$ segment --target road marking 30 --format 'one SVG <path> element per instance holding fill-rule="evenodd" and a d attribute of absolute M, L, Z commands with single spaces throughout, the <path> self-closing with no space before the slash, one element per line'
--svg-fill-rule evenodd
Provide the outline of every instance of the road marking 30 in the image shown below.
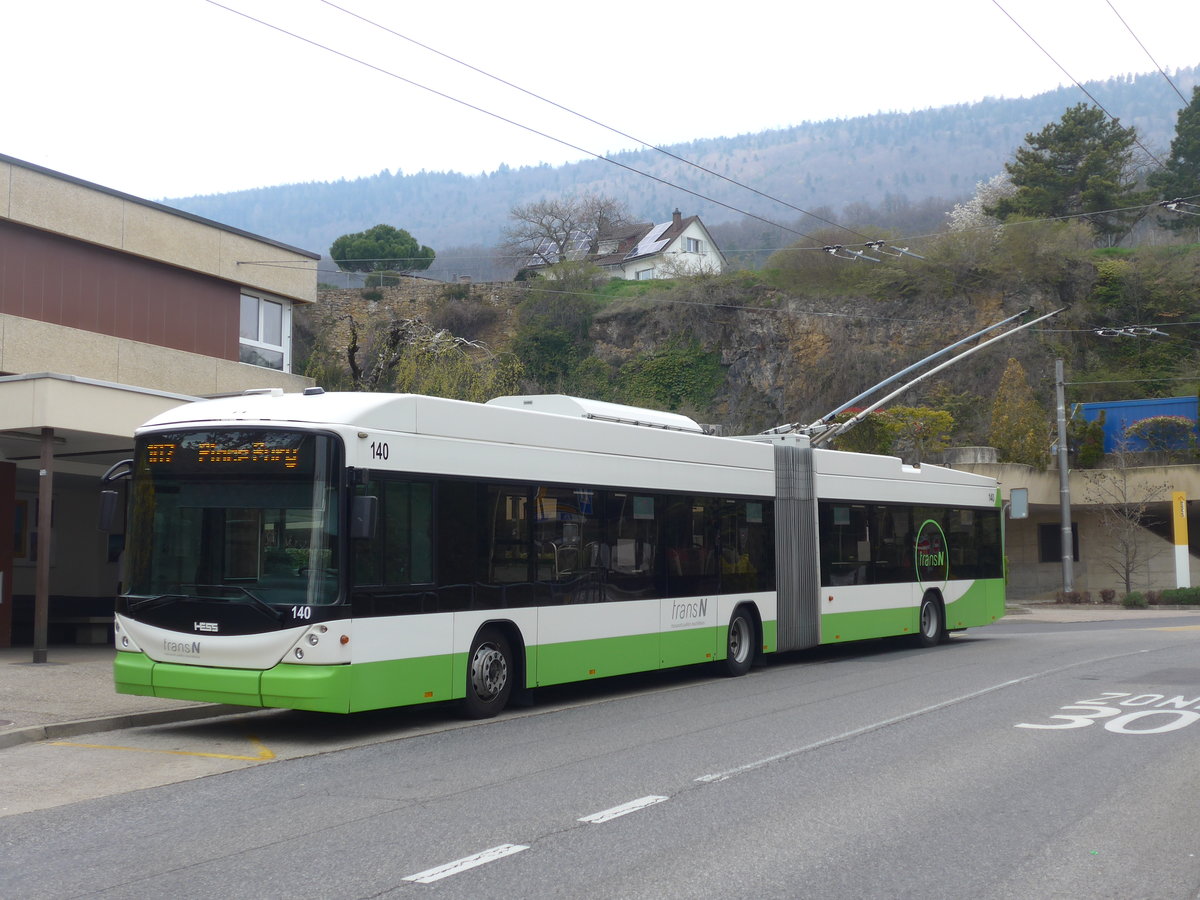
<path fill-rule="evenodd" d="M 1200 696 L 1173 695 L 1154 693 L 1102 692 L 1100 697 L 1078 700 L 1074 703 L 1060 707 L 1061 712 L 1046 717 L 1054 722 L 1019 722 L 1013 727 L 1036 730 L 1066 730 L 1086 727 L 1103 720 L 1103 728 L 1111 733 L 1131 735 L 1163 734 L 1181 729 L 1200 720 Z"/>

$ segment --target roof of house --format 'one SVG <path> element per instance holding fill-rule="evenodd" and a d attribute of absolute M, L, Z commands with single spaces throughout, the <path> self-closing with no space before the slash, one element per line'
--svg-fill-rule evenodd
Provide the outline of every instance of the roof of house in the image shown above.
<path fill-rule="evenodd" d="M 704 227 L 698 216 L 681 217 L 676 210 L 676 216 L 664 223 L 647 222 L 618 225 L 596 235 L 594 241 L 588 242 L 596 249 L 585 257 L 588 261 L 600 267 L 609 267 L 652 256 L 666 248 L 694 223 Z M 531 268 L 540 267 L 544 264 L 536 254 L 527 265 Z"/>
<path fill-rule="evenodd" d="M 620 243 L 613 252 L 592 259 L 594 263 L 601 266 L 610 266 L 653 255 L 665 249 L 693 223 L 700 223 L 699 216 L 689 216 L 671 220 L 664 223 L 641 223 L 624 227 L 596 237 L 598 246 L 609 240 L 618 239 Z"/>

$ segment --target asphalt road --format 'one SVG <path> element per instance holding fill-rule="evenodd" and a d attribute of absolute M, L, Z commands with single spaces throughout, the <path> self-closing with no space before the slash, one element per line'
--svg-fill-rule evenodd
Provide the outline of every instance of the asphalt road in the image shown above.
<path fill-rule="evenodd" d="M 273 711 L 15 748 L 0 753 L 5 779 L 43 788 L 49 798 L 0 818 L 0 895 L 16 897 L 674 897 L 1167 898 L 1200 897 L 1200 627 L 1191 620 L 1055 625 L 1012 622 L 970 632 L 930 651 L 884 642 L 787 655 L 739 680 L 716 679 L 694 670 L 543 692 L 535 705 L 485 723 L 464 723 L 447 707 L 348 718 Z M 71 782 L 89 782 L 89 800 L 69 797 Z"/>

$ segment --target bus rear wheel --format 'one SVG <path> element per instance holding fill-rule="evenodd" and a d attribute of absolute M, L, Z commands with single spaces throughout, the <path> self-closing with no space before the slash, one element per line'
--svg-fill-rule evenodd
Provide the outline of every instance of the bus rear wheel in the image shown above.
<path fill-rule="evenodd" d="M 739 608 L 732 614 L 727 633 L 727 652 L 724 669 L 727 675 L 734 677 L 746 674 L 751 667 L 754 657 L 756 628 L 749 614 L 744 608 Z"/>
<path fill-rule="evenodd" d="M 919 619 L 918 642 L 921 647 L 932 647 L 944 642 L 946 637 L 940 604 L 934 594 L 926 594 L 922 599 Z"/>
<path fill-rule="evenodd" d="M 514 668 L 511 648 L 507 639 L 500 630 L 489 628 L 481 631 L 473 642 L 468 658 L 466 693 L 464 704 L 466 715 L 471 718 L 489 718 L 495 716 L 506 706 L 512 690 Z"/>

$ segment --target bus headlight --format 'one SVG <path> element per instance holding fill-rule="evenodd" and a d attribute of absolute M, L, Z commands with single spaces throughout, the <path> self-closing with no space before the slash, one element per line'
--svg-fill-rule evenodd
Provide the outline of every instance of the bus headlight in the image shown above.
<path fill-rule="evenodd" d="M 298 647 L 294 650 L 295 659 L 302 660 L 304 656 L 304 652 L 302 648 Z"/>
<path fill-rule="evenodd" d="M 311 633 L 307 635 L 307 639 L 308 643 L 312 646 L 316 646 L 319 641 L 319 637 L 316 633 Z"/>

